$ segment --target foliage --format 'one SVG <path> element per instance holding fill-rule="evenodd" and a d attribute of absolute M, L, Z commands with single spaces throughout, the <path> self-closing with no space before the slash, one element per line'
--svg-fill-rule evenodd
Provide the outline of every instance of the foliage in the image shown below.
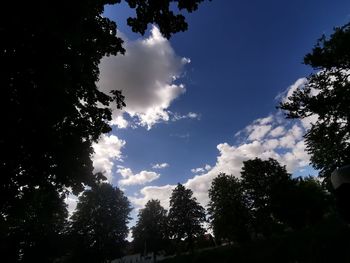
<path fill-rule="evenodd" d="M 188 246 L 192 251 L 193 247 L 194 239 L 204 233 L 203 224 L 205 220 L 205 211 L 203 207 L 198 203 L 195 197 L 192 197 L 193 193 L 190 189 L 186 189 L 182 184 L 178 184 L 171 194 L 170 201 L 170 208 L 168 218 L 169 222 L 169 226 L 170 236 L 179 242 L 183 239 L 187 240 Z"/>
<path fill-rule="evenodd" d="M 128 234 L 128 229 L 127 224 L 129 220 L 129 214 L 131 210 L 130 204 L 127 198 L 119 188 L 113 188 L 110 184 L 104 183 L 94 185 L 90 190 L 86 190 L 79 198 L 76 210 L 71 218 L 71 233 L 73 241 L 72 262 L 80 261 L 99 262 L 105 262 L 105 260 L 111 260 L 121 255 L 122 249 L 125 245 L 125 239 Z"/>
<path fill-rule="evenodd" d="M 262 160 L 258 158 L 243 162 L 243 167 L 241 173 L 243 190 L 248 202 L 248 207 L 252 215 L 252 226 L 254 229 L 256 234 L 266 236 L 270 235 L 280 227 L 280 223 L 277 219 L 279 210 L 286 208 L 283 201 L 286 192 L 289 188 L 291 183 L 291 175 L 287 173 L 286 168 L 282 166 L 274 159 Z"/>
<path fill-rule="evenodd" d="M 293 179 L 293 183 L 281 198 L 281 202 L 283 202 L 283 206 L 276 213 L 281 221 L 285 222 L 288 226 L 296 230 L 314 225 L 321 221 L 327 213 L 330 213 L 330 198 L 326 191 L 323 188 L 320 182 L 311 177 L 307 177 L 303 178 L 299 177 L 300 178 Z"/>
<path fill-rule="evenodd" d="M 249 240 L 249 213 L 247 201 L 244 195 L 244 190 L 240 181 L 235 177 L 220 173 L 212 182 L 211 187 L 209 190 L 209 196 L 210 200 L 208 210 L 209 218 L 216 240 L 226 239 L 232 241 L 243 242 Z"/>
<path fill-rule="evenodd" d="M 306 55 L 304 59 L 304 63 L 319 71 L 311 74 L 305 87 L 297 89 L 288 99 L 280 104 L 280 108 L 285 110 L 288 118 L 297 118 L 302 119 L 310 116 L 314 116 L 318 117 L 317 122 L 312 125 L 305 135 L 307 149 L 311 157 L 311 161 L 314 167 L 320 171 L 320 176 L 325 177 L 329 182 L 330 173 L 336 168 L 350 163 L 350 55 L 350 23 L 336 29 L 329 39 L 324 36 L 318 41 L 312 52 Z"/>
<path fill-rule="evenodd" d="M 144 208 L 140 210 L 138 216 L 138 220 L 136 224 L 132 229 L 133 241 L 136 251 L 143 253 L 144 251 L 147 255 L 148 250 L 155 254 L 166 246 L 168 241 L 167 228 L 167 212 L 160 204 L 160 200 L 153 200 L 148 201 Z"/>
<path fill-rule="evenodd" d="M 66 224 L 67 211 L 63 196 L 59 195 L 53 187 L 48 186 L 35 189 L 24 189 L 25 197 L 17 199 L 16 207 L 5 220 L 1 222 L 0 242 L 2 262 L 52 262 L 63 253 L 64 232 Z"/>

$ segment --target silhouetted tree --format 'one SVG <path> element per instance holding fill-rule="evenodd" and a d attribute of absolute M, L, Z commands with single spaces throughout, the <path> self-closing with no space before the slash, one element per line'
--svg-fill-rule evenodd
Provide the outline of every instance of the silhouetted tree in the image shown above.
<path fill-rule="evenodd" d="M 240 181 L 234 176 L 221 173 L 212 181 L 211 187 L 209 190 L 209 196 L 210 200 L 208 209 L 209 219 L 216 239 L 219 240 L 224 239 L 238 242 L 247 241 L 249 238 L 249 213 L 247 201 L 244 195 L 244 190 Z"/>
<path fill-rule="evenodd" d="M 1 262 L 53 262 L 63 254 L 65 237 L 64 233 L 67 222 L 66 223 L 67 212 L 66 205 L 64 201 L 64 196 L 59 194 L 53 186 L 48 186 L 35 189 L 29 188 L 23 190 L 25 198 L 18 198 L 13 211 L 10 211 L 9 216 L 1 224 L 0 242 L 1 250 Z"/>
<path fill-rule="evenodd" d="M 0 227 L 5 236 L 13 222 L 7 222 L 11 217 L 26 218 L 25 212 L 17 205 L 25 199 L 31 200 L 31 196 L 26 194 L 38 188 L 43 189 L 48 185 L 55 188 L 58 194 L 70 188 L 75 195 L 82 191 L 85 185 L 92 185 L 95 181 L 91 159 L 92 143 L 97 141 L 100 135 L 111 130 L 108 123 L 111 119 L 110 103 L 115 103 L 118 109 L 126 105 L 117 82 L 115 90 L 108 94 L 99 91 L 96 85 L 99 77 L 99 63 L 102 57 L 112 55 L 123 54 L 122 39 L 118 37 L 116 23 L 102 15 L 106 4 L 119 4 L 120 0 L 103 1 L 91 0 L 62 0 L 53 4 L 43 1 L 7 2 L 0 17 L 1 40 L 0 45 L 0 80 L 1 86 L 0 109 L 3 125 L 0 131 Z M 185 17 L 177 11 L 195 11 L 202 0 L 175 0 L 153 1 L 126 0 L 130 8 L 136 9 L 136 16 L 127 20 L 134 32 L 144 34 L 148 24 L 157 24 L 164 35 L 168 38 L 174 33 L 188 29 Z M 30 224 L 27 219 L 23 224 Z M 59 204 L 56 211 L 60 211 Z"/>
<path fill-rule="evenodd" d="M 166 247 L 169 239 L 167 231 L 167 212 L 160 204 L 160 200 L 153 200 L 148 201 L 144 208 L 140 210 L 138 216 L 138 220 L 136 224 L 132 229 L 133 241 L 135 250 L 142 253 L 153 252 L 154 258 L 154 262 L 156 258 L 157 252 Z"/>
<path fill-rule="evenodd" d="M 322 186 L 321 183 L 314 178 L 310 177 L 300 177 L 293 179 L 293 183 L 285 192 L 283 196 L 281 196 L 281 202 L 284 206 L 280 206 L 276 212 L 278 218 L 292 228 L 297 230 L 305 227 L 314 225 L 322 220 L 326 214 L 330 212 L 330 200 L 329 196 Z"/>
<path fill-rule="evenodd" d="M 310 75 L 305 86 L 294 91 L 287 101 L 281 103 L 280 108 L 285 110 L 288 118 L 297 118 L 302 119 L 311 116 L 316 116 L 318 119 L 305 134 L 307 149 L 311 157 L 311 161 L 314 167 L 320 171 L 320 176 L 325 177 L 327 182 L 329 182 L 330 173 L 336 168 L 350 163 L 350 55 L 350 23 L 342 27 L 336 29 L 329 39 L 324 36 L 318 41 L 312 52 L 306 55 L 303 62 L 318 71 Z"/>
<path fill-rule="evenodd" d="M 273 159 L 263 160 L 256 158 L 254 159 L 243 162 L 243 167 L 241 172 L 242 180 L 242 186 L 244 190 L 244 194 L 247 198 L 249 210 L 251 211 L 252 217 L 252 225 L 256 234 L 262 235 L 266 237 L 277 231 L 281 226 L 280 222 L 276 219 L 279 217 L 278 212 L 285 207 L 284 199 L 285 195 L 291 186 L 291 175 L 287 172 L 285 167 L 280 165 L 277 161 Z"/>
<path fill-rule="evenodd" d="M 73 242 L 72 249 L 72 262 L 103 262 L 114 259 L 121 256 L 122 250 L 126 244 L 125 240 L 128 234 L 128 229 L 127 224 L 129 220 L 129 214 L 131 210 L 130 204 L 127 198 L 121 190 L 107 183 L 100 183 L 93 186 L 90 190 L 86 190 L 79 198 L 76 210 L 71 218 L 71 233 Z"/>
<path fill-rule="evenodd" d="M 202 225 L 205 221 L 205 211 L 203 207 L 197 202 L 196 198 L 192 196 L 193 192 L 189 189 L 186 189 L 182 184 L 178 184 L 175 189 L 174 189 L 170 198 L 170 206 L 168 218 L 169 224 L 170 236 L 175 239 L 178 245 L 184 239 L 187 243 L 189 248 L 192 252 L 194 243 L 194 239 L 204 233 L 204 229 Z"/>

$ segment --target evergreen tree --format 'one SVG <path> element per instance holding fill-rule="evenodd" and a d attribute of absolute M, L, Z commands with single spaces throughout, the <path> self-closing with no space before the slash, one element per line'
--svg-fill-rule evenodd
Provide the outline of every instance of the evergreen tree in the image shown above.
<path fill-rule="evenodd" d="M 136 224 L 132 229 L 133 241 L 135 250 L 139 252 L 144 253 L 153 252 L 154 258 L 155 259 L 158 251 L 165 248 L 168 242 L 169 238 L 167 234 L 167 212 L 160 204 L 160 200 L 153 200 L 148 201 L 144 208 L 140 210 L 138 216 L 138 220 Z"/>
<path fill-rule="evenodd" d="M 173 191 L 170 199 L 169 222 L 169 228 L 171 237 L 175 239 L 178 245 L 182 239 L 187 242 L 188 248 L 192 251 L 194 247 L 194 239 L 200 235 L 204 234 L 204 229 L 202 224 L 205 222 L 205 209 L 197 202 L 196 198 L 192 196 L 193 192 L 189 189 L 186 189 L 183 185 L 179 183 Z"/>

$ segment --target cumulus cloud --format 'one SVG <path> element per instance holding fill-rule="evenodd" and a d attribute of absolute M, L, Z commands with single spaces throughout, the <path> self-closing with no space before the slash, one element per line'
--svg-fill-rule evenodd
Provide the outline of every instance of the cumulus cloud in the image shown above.
<path fill-rule="evenodd" d="M 148 201 L 152 199 L 158 199 L 163 207 L 167 209 L 169 208 L 169 198 L 171 195 L 172 190 L 177 186 L 173 185 L 165 185 L 163 186 L 147 186 L 141 189 L 140 194 L 143 196 L 139 198 L 132 196 L 128 197 L 132 203 L 138 207 L 143 207 L 147 202 Z"/>
<path fill-rule="evenodd" d="M 191 169 L 191 172 L 196 174 L 199 173 L 203 173 L 211 169 L 211 166 L 208 164 L 207 164 L 203 167 L 195 168 Z"/>
<path fill-rule="evenodd" d="M 122 90 L 127 105 L 122 112 L 116 109 L 114 110 L 111 124 L 116 125 L 120 128 L 125 128 L 130 125 L 129 121 L 125 118 L 127 114 L 135 125 L 145 126 L 148 130 L 157 123 L 170 120 L 171 114 L 168 109 L 172 102 L 178 97 L 185 92 L 185 88 L 183 84 L 175 82 L 181 75 L 186 64 L 190 63 L 189 59 L 177 56 L 171 46 L 169 41 L 163 37 L 157 27 L 152 27 L 149 38 L 132 41 L 126 40 L 124 44 L 126 51 L 126 55 L 111 56 L 103 58 L 100 65 L 100 80 L 98 84 L 100 90 L 109 94 L 111 90 L 117 89 Z M 197 113 L 190 113 L 185 116 L 191 118 L 197 118 Z"/>
<path fill-rule="evenodd" d="M 114 135 L 102 135 L 98 142 L 93 144 L 94 154 L 92 155 L 92 159 L 95 173 L 100 172 L 104 174 L 109 182 L 113 181 L 112 180 L 112 169 L 115 161 L 122 161 L 122 156 L 121 149 L 125 146 L 126 142 L 120 139 Z"/>
<path fill-rule="evenodd" d="M 159 178 L 160 174 L 150 171 L 142 171 L 136 174 L 134 174 L 130 168 L 119 168 L 116 172 L 120 173 L 123 178 L 124 179 L 119 180 L 119 184 L 122 186 L 138 185 L 142 185 L 155 180 Z"/>
<path fill-rule="evenodd" d="M 161 169 L 169 167 L 169 164 L 167 163 L 159 163 L 155 164 L 151 167 L 154 169 Z"/>
<path fill-rule="evenodd" d="M 191 172 L 194 173 L 201 173 L 205 172 L 205 169 L 201 167 L 197 168 L 195 168 L 191 169 Z"/>

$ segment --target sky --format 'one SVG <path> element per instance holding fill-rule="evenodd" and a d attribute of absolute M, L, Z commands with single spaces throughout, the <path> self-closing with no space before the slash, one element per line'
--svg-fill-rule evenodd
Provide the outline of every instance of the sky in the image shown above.
<path fill-rule="evenodd" d="M 117 22 L 119 36 L 123 38 L 126 54 L 104 58 L 100 65 L 100 79 L 97 84 L 100 90 L 107 92 L 113 89 L 121 89 L 125 97 L 126 107 L 122 110 L 113 109 L 112 132 L 103 136 L 94 146 L 95 153 L 92 157 L 95 170 L 104 172 L 110 182 L 124 190 L 134 208 L 132 216 L 151 198 L 159 199 L 164 207 L 168 209 L 170 192 L 179 182 L 191 189 L 199 202 L 205 207 L 208 202 L 207 192 L 213 178 L 222 172 L 239 177 L 243 161 L 257 157 L 264 159 L 275 158 L 294 176 L 318 175 L 309 165 L 309 157 L 305 150 L 303 135 L 317 116 L 301 121 L 286 120 L 282 112 L 276 109 L 279 102 L 285 100 L 297 88 L 303 88 L 312 69 L 302 63 L 304 55 L 311 51 L 317 40 L 323 34 L 329 35 L 335 26 L 340 26 L 350 21 L 350 1 L 305 0 L 285 1 L 270 0 L 232 1 L 215 0 L 203 3 L 195 13 L 185 14 L 189 25 L 188 31 L 176 34 L 169 41 L 163 37 L 156 26 L 151 25 L 144 36 L 133 33 L 126 24 L 126 19 L 134 14 L 125 4 L 106 6 L 104 15 Z M 70 205 L 74 203 L 73 196 Z"/>

